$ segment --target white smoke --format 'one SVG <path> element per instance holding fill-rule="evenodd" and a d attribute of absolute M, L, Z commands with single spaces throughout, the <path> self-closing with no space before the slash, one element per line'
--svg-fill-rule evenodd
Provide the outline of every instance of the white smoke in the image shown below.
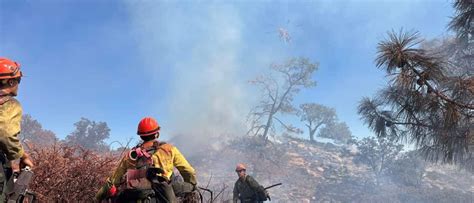
<path fill-rule="evenodd" d="M 213 5 L 201 5 L 197 8 L 177 3 L 141 2 L 141 3 L 127 3 L 132 19 L 131 23 L 138 40 L 142 58 L 146 65 L 146 72 L 152 76 L 153 80 L 151 89 L 156 92 L 167 92 L 157 96 L 161 103 L 165 103 L 167 115 L 164 127 L 172 134 L 182 136 L 179 140 L 184 140 L 188 143 L 199 144 L 210 139 L 225 135 L 242 135 L 245 131 L 244 123 L 248 108 L 243 89 L 248 79 L 241 76 L 239 58 L 242 42 L 242 23 L 238 12 L 232 7 L 221 5 L 217 8 Z M 185 148 L 193 147 L 189 145 Z"/>

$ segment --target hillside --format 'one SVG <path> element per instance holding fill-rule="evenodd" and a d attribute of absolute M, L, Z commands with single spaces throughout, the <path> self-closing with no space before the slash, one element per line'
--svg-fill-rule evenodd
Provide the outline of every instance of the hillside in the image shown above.
<path fill-rule="evenodd" d="M 235 163 L 242 162 L 248 164 L 248 173 L 256 178 L 262 185 L 266 186 L 280 182 L 284 185 L 270 189 L 272 202 L 470 202 L 474 201 L 474 175 L 451 166 L 426 164 L 419 182 L 401 181 L 415 179 L 405 172 L 401 175 L 387 174 L 380 178 L 378 184 L 370 167 L 355 161 L 358 153 L 357 147 L 353 145 L 338 146 L 328 143 L 312 143 L 308 141 L 289 137 L 285 137 L 266 145 L 254 138 L 241 138 L 227 143 L 217 149 L 209 148 L 207 154 L 195 155 L 189 158 L 196 168 L 201 186 L 206 186 L 214 191 L 215 195 L 219 193 L 217 200 L 221 202 L 232 198 L 233 185 L 237 177 L 234 171 Z"/>

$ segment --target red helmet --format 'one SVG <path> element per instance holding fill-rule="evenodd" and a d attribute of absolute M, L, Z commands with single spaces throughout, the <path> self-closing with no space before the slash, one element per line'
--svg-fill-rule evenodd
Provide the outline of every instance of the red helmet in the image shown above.
<path fill-rule="evenodd" d="M 151 135 L 157 133 L 160 129 L 160 127 L 157 121 L 153 118 L 149 117 L 144 117 L 140 122 L 138 126 L 137 134 L 141 136 L 146 136 Z"/>
<path fill-rule="evenodd" d="M 240 163 L 238 165 L 237 163 L 236 170 L 237 171 L 246 170 L 246 168 L 244 164 Z"/>
<path fill-rule="evenodd" d="M 22 72 L 20 70 L 20 66 L 18 63 L 6 58 L 0 57 L 0 79 L 4 79 L 17 78 L 22 76 Z"/>

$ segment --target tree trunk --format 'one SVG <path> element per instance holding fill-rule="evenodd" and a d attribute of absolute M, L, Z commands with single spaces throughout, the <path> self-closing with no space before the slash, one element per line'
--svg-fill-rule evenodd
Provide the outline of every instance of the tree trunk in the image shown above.
<path fill-rule="evenodd" d="M 266 142 L 268 139 L 268 131 L 272 123 L 273 115 L 273 113 L 270 113 L 268 118 L 267 123 L 265 127 L 264 134 L 263 132 L 263 137 L 265 140 Z"/>
<path fill-rule="evenodd" d="M 316 127 L 315 129 L 311 129 L 310 127 L 309 131 L 310 135 L 309 133 L 310 137 L 310 140 L 311 142 L 315 142 L 314 137 L 315 131 L 316 133 Z"/>
<path fill-rule="evenodd" d="M 310 141 L 313 142 L 315 142 L 314 137 L 314 135 L 317 130 L 323 123 L 323 122 L 318 123 L 314 128 L 313 130 L 311 127 L 312 124 L 311 121 L 309 127 L 307 124 L 309 131 Z"/>
<path fill-rule="evenodd" d="M 268 131 L 272 123 L 273 116 L 276 112 L 275 108 L 276 104 L 276 101 L 274 101 L 274 104 L 273 102 L 272 107 L 269 114 L 266 126 L 265 127 L 264 134 L 263 132 L 263 137 L 265 140 L 266 142 L 268 139 Z"/>

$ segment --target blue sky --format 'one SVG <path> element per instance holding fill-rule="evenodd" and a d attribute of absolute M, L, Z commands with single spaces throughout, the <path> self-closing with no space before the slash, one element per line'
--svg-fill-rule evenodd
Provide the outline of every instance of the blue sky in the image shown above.
<path fill-rule="evenodd" d="M 98 121 L 106 121 L 111 129 L 111 140 L 123 141 L 135 136 L 137 122 L 148 114 L 157 118 L 162 127 L 165 138 L 180 134 L 193 139 L 203 139 L 210 135 L 227 134 L 242 134 L 246 114 L 257 98 L 256 89 L 246 82 L 264 72 L 272 62 L 281 62 L 293 56 L 302 56 L 320 64 L 319 70 L 313 75 L 318 84 L 315 88 L 302 91 L 295 99 L 295 103 L 314 102 L 336 108 L 340 120 L 345 121 L 356 136 L 363 137 L 372 134 L 359 119 L 356 106 L 362 97 L 372 95 L 385 84 L 384 75 L 373 63 L 377 43 L 385 38 L 387 31 L 403 29 L 420 31 L 421 36 L 430 39 L 447 35 L 446 25 L 454 13 L 449 0 L 380 0 L 268 1 L 161 1 L 103 0 L 99 1 L 37 0 L 0 0 L 0 55 L 11 58 L 21 63 L 25 76 L 21 83 L 19 99 L 25 111 L 62 138 L 73 130 L 73 123 L 84 117 Z M 292 37 L 291 43 L 285 43 L 278 37 L 277 28 L 286 28 Z"/>

